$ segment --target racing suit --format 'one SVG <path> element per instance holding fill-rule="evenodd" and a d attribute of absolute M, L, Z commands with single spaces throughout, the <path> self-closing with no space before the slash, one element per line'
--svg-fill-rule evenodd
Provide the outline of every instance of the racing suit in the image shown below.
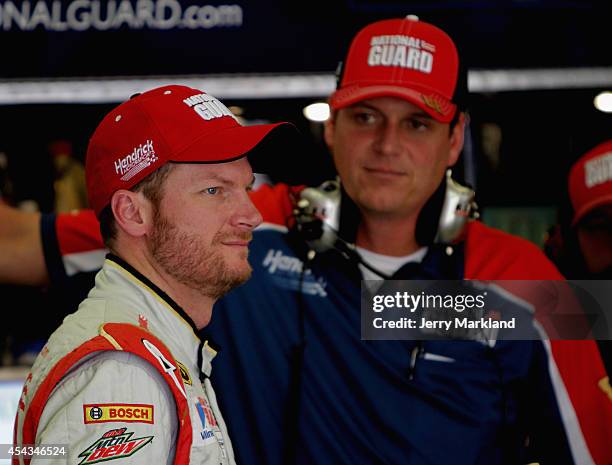
<path fill-rule="evenodd" d="M 201 343 L 193 323 L 180 307 L 150 281 L 118 257 L 109 255 L 97 276 L 95 286 L 76 313 L 69 315 L 51 337 L 34 364 L 24 387 L 16 418 L 15 445 L 67 444 L 66 455 L 43 459 L 42 463 L 72 463 L 87 464 L 107 460 L 130 457 L 129 463 L 156 464 L 234 464 L 234 454 L 210 381 L 211 361 L 217 352 L 207 343 Z M 33 456 L 31 463 L 38 463 L 41 457 Z M 13 463 L 29 463 L 21 457 Z"/>

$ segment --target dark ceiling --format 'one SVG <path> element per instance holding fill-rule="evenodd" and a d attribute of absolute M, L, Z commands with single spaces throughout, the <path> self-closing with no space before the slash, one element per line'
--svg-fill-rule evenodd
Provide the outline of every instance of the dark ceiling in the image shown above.
<path fill-rule="evenodd" d="M 280 0 L 236 1 L 242 10 L 242 26 L 192 30 L 130 29 L 125 25 L 116 29 L 60 32 L 45 30 L 41 25 L 27 32 L 6 21 L 7 4 L 36 6 L 40 2 L 0 2 L 0 14 L 4 14 L 0 36 L 3 57 L 0 77 L 18 79 L 24 77 L 137 75 L 186 73 L 277 72 L 333 71 L 353 33 L 369 21 L 413 13 L 446 29 L 458 41 L 471 67 L 492 69 L 612 66 L 612 55 L 609 50 L 610 2 L 549 0 L 463 1 L 440 0 L 416 1 L 329 1 L 289 2 Z M 568 164 L 587 149 L 612 136 L 612 116 L 595 111 L 591 102 L 599 89 L 558 89 L 545 91 L 505 92 L 473 95 L 471 108 L 473 149 L 481 205 L 553 205 L 559 203 L 565 190 L 564 177 Z M 0 150 L 8 152 L 16 199 L 36 198 L 44 210 L 52 208 L 52 170 L 46 144 L 53 139 L 66 138 L 74 142 L 76 156 L 83 158 L 87 140 L 99 120 L 113 105 L 28 105 L 0 106 Z M 243 106 L 246 119 L 287 120 L 295 122 L 304 135 L 308 149 L 297 165 L 306 182 L 316 182 L 334 173 L 320 137 L 320 126 L 308 124 L 301 112 L 308 99 L 245 100 L 224 102 Z M 483 140 L 492 128 L 498 127 L 501 140 L 497 156 L 488 155 Z M 204 5 L 204 1 L 180 2 L 183 8 L 193 4 Z M 295 156 L 289 148 L 286 156 Z"/>
<path fill-rule="evenodd" d="M 445 29 L 459 44 L 470 68 L 538 68 L 612 65 L 612 54 L 608 53 L 610 3 L 602 1 L 526 0 L 453 1 L 449 0 L 408 1 L 316 0 L 297 2 L 282 0 L 239 0 L 225 2 L 239 13 L 233 22 L 217 10 L 216 22 L 192 30 L 179 21 L 162 30 L 137 17 L 137 1 L 84 2 L 87 7 L 77 11 L 77 18 L 89 18 L 89 22 L 80 21 L 71 28 L 64 25 L 70 1 L 45 0 L 21 1 L 0 0 L 2 59 L 0 78 L 39 77 L 195 74 L 225 73 L 333 71 L 353 34 L 364 25 L 374 20 L 414 14 Z M 203 1 L 151 0 L 149 4 L 174 6 L 178 15 L 185 15 L 192 6 L 201 7 L 213 2 Z M 92 17 L 116 20 L 104 26 L 92 21 Z M 170 18 L 172 9 L 161 12 Z"/>

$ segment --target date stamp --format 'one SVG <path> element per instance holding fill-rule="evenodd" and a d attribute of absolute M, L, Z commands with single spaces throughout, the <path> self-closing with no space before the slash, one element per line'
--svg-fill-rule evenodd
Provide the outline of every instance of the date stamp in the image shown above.
<path fill-rule="evenodd" d="M 28 444 L 21 445 L 5 444 L 0 444 L 0 459 L 10 459 L 20 457 L 27 459 L 35 458 L 40 459 L 49 458 L 66 457 L 68 453 L 68 446 L 65 444 L 40 444 L 36 445 Z"/>

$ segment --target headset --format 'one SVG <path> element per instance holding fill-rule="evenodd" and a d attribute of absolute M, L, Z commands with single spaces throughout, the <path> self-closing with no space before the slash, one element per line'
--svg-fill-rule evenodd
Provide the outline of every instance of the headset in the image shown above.
<path fill-rule="evenodd" d="M 478 210 L 478 206 L 475 200 L 475 191 L 468 186 L 460 184 L 452 178 L 452 172 L 449 168 L 446 172 L 446 179 L 445 194 L 443 203 L 439 218 L 437 231 L 434 239 L 434 243 L 449 245 L 454 245 L 464 240 L 466 226 L 469 220 L 478 219 L 480 215 Z"/>
<path fill-rule="evenodd" d="M 295 220 L 295 228 L 311 250 L 317 253 L 321 253 L 333 249 L 337 250 L 347 258 L 357 261 L 375 273 L 384 278 L 389 278 L 363 261 L 355 249 L 355 246 L 340 236 L 340 217 L 342 198 L 341 181 L 337 178 L 333 180 L 327 180 L 317 187 L 308 187 L 302 190 L 293 212 Z M 469 187 L 459 183 L 452 178 L 452 173 L 449 169 L 437 192 L 443 193 L 443 199 L 440 206 L 434 206 L 432 210 L 440 212 L 437 218 L 437 225 L 432 243 L 445 245 L 451 248 L 455 245 L 463 241 L 468 221 L 479 217 L 478 207 L 475 201 L 475 191 Z M 428 203 L 432 204 L 436 203 L 435 194 Z M 419 222 L 426 222 L 419 217 Z"/>

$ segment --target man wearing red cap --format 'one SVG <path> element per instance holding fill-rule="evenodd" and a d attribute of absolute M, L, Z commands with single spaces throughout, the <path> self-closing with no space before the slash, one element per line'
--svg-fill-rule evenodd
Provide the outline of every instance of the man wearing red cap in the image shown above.
<path fill-rule="evenodd" d="M 101 224 L 105 244 L 110 251 L 89 295 L 53 334 L 36 361 L 23 389 L 16 418 L 15 446 L 59 444 L 66 445 L 61 454 L 58 449 L 55 463 L 92 463 L 130 457 L 130 463 L 195 464 L 234 464 L 234 452 L 210 382 L 211 362 L 216 353 L 208 341 L 201 342 L 197 332 L 209 323 L 214 302 L 228 291 L 246 280 L 252 272 L 246 257 L 253 230 L 262 220 L 248 195 L 254 176 L 246 157 L 260 142 L 277 131 L 280 125 L 241 126 L 222 103 L 202 91 L 181 86 L 167 86 L 140 94 L 114 109 L 100 123 L 90 141 L 86 161 L 88 199 Z M 22 456 L 13 463 L 29 463 Z"/>
<path fill-rule="evenodd" d="M 283 185 L 262 188 L 251 196 L 264 218 L 250 246 L 250 262 L 254 269 L 251 279 L 216 304 L 232 311 L 215 313 L 208 330 L 223 342 L 213 376 L 222 387 L 219 398 L 229 425 L 239 462 L 246 464 L 485 464 L 526 463 L 531 459 L 545 463 L 607 464 L 610 410 L 607 394 L 598 387 L 604 369 L 592 341 L 562 344 L 552 341 L 500 341 L 484 344 L 478 340 L 456 341 L 361 341 L 360 279 L 375 279 L 380 274 L 401 279 L 563 279 L 534 245 L 474 222 L 468 222 L 451 243 L 440 240 L 440 211 L 446 193 L 445 170 L 456 162 L 463 145 L 466 80 L 455 45 L 448 35 L 434 26 L 410 17 L 372 23 L 360 31 L 351 44 L 336 90 L 329 99 L 333 114 L 325 127 L 325 139 L 333 155 L 343 187 L 332 207 L 339 210 L 338 235 L 349 247 L 338 251 L 334 246 L 315 254 L 308 250 L 313 240 L 292 226 L 302 191 Z M 56 245 L 46 246 L 50 275 L 65 279 L 83 267 L 97 243 L 77 239 L 59 255 Z M 55 224 L 60 244 L 71 232 L 89 228 L 84 221 L 61 215 Z"/>
<path fill-rule="evenodd" d="M 446 193 L 445 171 L 457 161 L 464 142 L 466 79 L 454 44 L 447 34 L 434 26 L 410 17 L 376 22 L 363 28 L 354 38 L 339 77 L 337 90 L 329 97 L 332 114 L 325 127 L 325 137 L 341 180 L 340 205 L 322 201 L 320 212 L 340 210 L 336 231 L 346 247 L 338 249 L 306 237 L 307 246 L 291 226 L 298 193 L 284 185 L 258 190 L 252 197 L 265 218 L 251 246 L 252 279 L 218 303 L 229 311 L 217 312 L 208 330 L 227 347 L 214 377 L 224 388 L 220 401 L 229 417 L 236 418 L 244 411 L 252 412 L 251 420 L 232 430 L 243 463 L 352 464 L 503 464 L 508 463 L 607 464 L 611 459 L 608 441 L 612 419 L 612 405 L 603 384 L 605 373 L 594 341 L 492 341 L 433 341 L 361 340 L 360 279 L 379 279 L 379 274 L 396 279 L 560 280 L 564 278 L 533 244 L 470 221 L 451 242 L 442 240 L 441 207 Z M 248 388 L 233 392 L 227 388 L 237 383 Z M 329 201 L 329 184 L 321 195 Z M 260 367 L 248 371 L 238 367 Z"/>
<path fill-rule="evenodd" d="M 572 166 L 569 177 L 569 193 L 574 213 L 572 223 L 579 252 L 582 259 L 577 265 L 574 276 L 582 278 L 608 280 L 612 280 L 612 140 L 600 144 L 585 154 Z M 606 365 L 608 374 L 612 374 L 612 341 L 598 341 Z M 612 321 L 612 311 L 608 310 L 605 318 Z M 572 278 L 572 273 L 567 275 Z"/>
<path fill-rule="evenodd" d="M 549 239 L 546 246 L 547 252 L 566 277 L 570 279 L 612 280 L 612 140 L 601 143 L 584 154 L 572 165 L 568 178 L 568 190 L 571 209 L 561 208 L 561 222 Z M 598 343 L 609 374 L 612 373 L 612 346 L 610 341 L 599 340 Z M 605 315 L 601 315 L 595 325 L 596 335 L 598 328 L 602 334 L 612 318 L 612 314 L 608 310 Z"/>
<path fill-rule="evenodd" d="M 605 464 L 610 460 L 608 442 L 612 412 L 607 393 L 598 385 L 605 375 L 594 341 L 496 341 L 491 345 L 476 341 L 435 341 L 361 340 L 360 280 L 389 276 L 393 279 L 559 280 L 562 276 L 534 245 L 471 221 L 452 241 L 442 240 L 441 210 L 446 190 L 445 171 L 457 161 L 463 145 L 466 80 L 454 42 L 439 28 L 411 17 L 377 22 L 364 27 L 354 38 L 339 77 L 337 90 L 329 97 L 332 114 L 325 127 L 325 137 L 343 185 L 338 202 L 322 202 L 321 212 L 340 209 L 336 230 L 345 247 L 339 249 L 307 236 L 307 248 L 291 223 L 297 192 L 283 185 L 259 190 L 252 196 L 265 218 L 251 246 L 252 279 L 218 303 L 231 311 L 217 312 L 208 329 L 226 348 L 214 379 L 224 386 L 220 401 L 229 417 L 236 418 L 244 411 L 252 412 L 251 420 L 232 430 L 239 456 L 245 463 L 350 464 L 449 464 L 556 463 Z M 229 387 L 237 383 L 248 388 L 232 392 Z M 329 201 L 329 185 L 320 194 Z"/>
<path fill-rule="evenodd" d="M 593 279 L 612 279 L 612 141 L 606 141 L 591 150 L 581 157 L 572 167 L 569 178 L 569 193 L 574 213 L 572 224 L 575 228 L 580 250 L 584 259 L 584 264 L 589 277 Z"/>

